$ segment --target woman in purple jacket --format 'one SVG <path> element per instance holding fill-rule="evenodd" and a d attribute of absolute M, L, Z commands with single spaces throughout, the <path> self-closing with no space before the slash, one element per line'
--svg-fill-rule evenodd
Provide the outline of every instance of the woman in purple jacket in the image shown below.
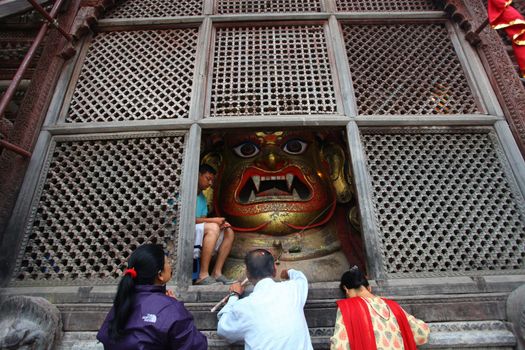
<path fill-rule="evenodd" d="M 147 244 L 139 247 L 133 252 L 128 261 L 128 268 L 125 272 L 119 284 L 113 307 L 110 311 L 97 335 L 97 339 L 102 342 L 106 350 L 117 350 L 124 349 L 128 350 L 187 349 L 194 349 L 198 350 L 207 348 L 207 338 L 197 330 L 194 324 L 192 315 L 187 311 L 183 304 L 173 297 L 166 294 L 166 283 L 171 279 L 172 271 L 169 261 L 165 255 L 161 245 L 153 244 Z"/>

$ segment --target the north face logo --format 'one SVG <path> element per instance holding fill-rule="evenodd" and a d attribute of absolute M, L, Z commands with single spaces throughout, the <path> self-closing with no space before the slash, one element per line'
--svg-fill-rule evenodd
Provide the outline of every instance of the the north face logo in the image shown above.
<path fill-rule="evenodd" d="M 144 321 L 145 322 L 156 323 L 157 317 L 156 315 L 152 314 L 147 314 L 147 315 L 142 317 L 142 318 Z"/>

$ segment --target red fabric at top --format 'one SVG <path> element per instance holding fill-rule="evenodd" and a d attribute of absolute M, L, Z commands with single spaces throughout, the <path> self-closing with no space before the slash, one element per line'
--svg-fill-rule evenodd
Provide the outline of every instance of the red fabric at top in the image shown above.
<path fill-rule="evenodd" d="M 488 16 L 491 26 L 495 29 L 505 29 L 507 36 L 511 39 L 514 52 L 523 77 L 525 74 L 525 19 L 518 11 L 511 6 L 512 0 L 489 0 L 488 5 Z"/>

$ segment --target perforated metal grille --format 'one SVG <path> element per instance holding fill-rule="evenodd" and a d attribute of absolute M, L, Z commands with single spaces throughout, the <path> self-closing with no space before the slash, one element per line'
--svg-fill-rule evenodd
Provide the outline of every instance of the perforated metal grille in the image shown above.
<path fill-rule="evenodd" d="M 18 271 L 14 278 L 18 283 L 36 281 L 80 281 L 85 280 L 89 283 L 112 283 L 121 275 L 126 259 L 135 248 L 145 242 L 160 243 L 175 250 L 177 226 L 172 224 L 174 214 L 167 204 L 168 199 L 178 192 L 180 184 L 185 135 L 172 133 L 162 137 L 156 134 L 145 137 L 118 139 L 68 141 L 58 142 L 52 152 L 49 168 L 33 218 L 33 224 L 26 237 L 25 247 L 17 261 Z"/>
<path fill-rule="evenodd" d="M 319 25 L 313 26 L 295 26 L 232 28 L 217 28 L 211 101 L 211 116 L 266 115 L 299 114 L 318 114 L 335 113 L 337 109 L 329 60 L 323 27 Z"/>
<path fill-rule="evenodd" d="M 434 11 L 438 9 L 432 0 L 421 0 L 417 1 L 399 0 L 394 1 L 376 0 L 372 1 L 352 0 L 336 0 L 337 7 L 338 11 L 410 11 Z"/>
<path fill-rule="evenodd" d="M 104 18 L 139 18 L 162 17 L 193 16 L 203 15 L 203 0 L 180 0 L 176 1 L 170 0 L 126 0 L 108 13 Z"/>
<path fill-rule="evenodd" d="M 287 0 L 218 0 L 217 13 L 221 14 L 236 13 L 260 13 L 283 12 L 317 12 L 321 11 L 320 1 Z"/>
<path fill-rule="evenodd" d="M 475 129 L 454 133 L 450 131 L 418 131 L 398 133 L 365 129 L 362 136 L 372 183 L 376 214 L 381 233 L 385 270 L 390 273 L 444 272 L 486 270 L 525 269 L 525 220 L 523 202 L 514 182 L 507 177 L 502 162 L 503 156 L 498 149 L 496 135 Z"/>
<path fill-rule="evenodd" d="M 397 24 L 392 25 L 345 25 L 343 28 L 347 51 L 359 112 L 364 115 L 383 114 L 462 114 L 479 112 L 459 61 L 444 24 Z"/>
<path fill-rule="evenodd" d="M 195 61 L 197 35 L 198 30 L 194 28 L 156 31 L 138 31 L 102 33 L 94 39 L 86 58 L 72 99 L 66 122 L 100 122 L 179 118 L 187 118 L 188 114 Z"/>

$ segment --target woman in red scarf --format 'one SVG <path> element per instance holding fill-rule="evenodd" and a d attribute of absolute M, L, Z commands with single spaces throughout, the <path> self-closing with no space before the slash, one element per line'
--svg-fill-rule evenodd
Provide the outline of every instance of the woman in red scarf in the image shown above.
<path fill-rule="evenodd" d="M 334 334 L 331 340 L 331 350 L 396 350 L 400 349 L 413 350 L 418 346 L 426 343 L 430 332 L 429 327 L 422 321 L 406 313 L 396 302 L 378 297 L 372 294 L 368 281 L 362 272 L 355 266 L 342 275 L 340 288 L 345 292 L 347 298 L 337 302 L 338 308 Z"/>

